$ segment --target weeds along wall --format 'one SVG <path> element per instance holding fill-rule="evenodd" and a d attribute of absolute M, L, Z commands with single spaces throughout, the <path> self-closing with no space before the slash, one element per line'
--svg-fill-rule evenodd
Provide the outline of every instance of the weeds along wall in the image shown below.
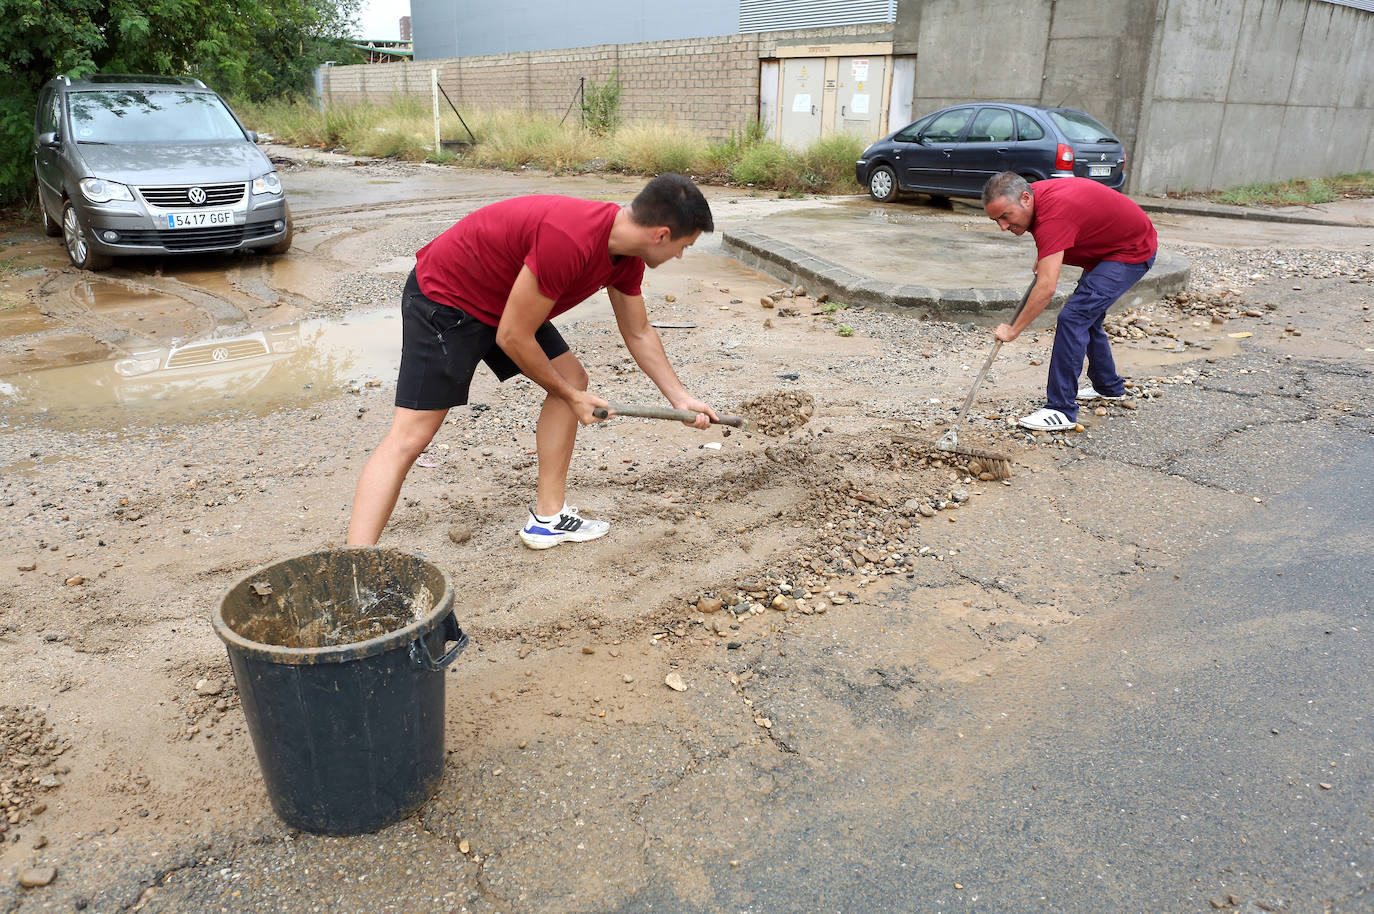
<path fill-rule="evenodd" d="M 580 107 L 575 101 L 580 79 L 603 84 L 615 72 L 621 85 L 620 118 L 627 123 L 657 121 L 690 129 L 711 140 L 724 140 L 759 114 L 759 62 L 784 45 L 840 43 L 891 39 L 891 23 L 833 28 L 513 53 L 509 54 L 324 68 L 321 93 L 326 104 L 382 103 L 396 96 L 431 97 L 430 69 L 438 69 L 441 86 L 459 110 L 520 110 L 560 117 L 572 107 L 569 120 L 578 117 Z"/>

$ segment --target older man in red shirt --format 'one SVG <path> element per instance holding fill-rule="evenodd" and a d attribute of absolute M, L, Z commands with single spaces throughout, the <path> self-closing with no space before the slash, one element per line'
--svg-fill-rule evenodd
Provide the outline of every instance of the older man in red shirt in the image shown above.
<path fill-rule="evenodd" d="M 545 194 L 505 200 L 474 211 L 420 250 L 402 295 L 402 350 L 393 423 L 363 469 L 357 487 L 347 538 L 348 545 L 375 545 L 393 510 L 407 471 L 431 441 L 451 407 L 467 403 L 469 385 L 479 362 L 485 362 L 501 381 L 522 373 L 547 391 L 534 434 L 539 467 L 536 497 L 518 537 L 532 550 L 595 539 L 609 531 L 608 522 L 584 518 L 566 503 L 566 481 L 578 426 L 595 422 L 594 410 L 609 404 L 588 390 L 589 376 L 550 320 L 605 288 L 627 349 L 673 407 L 697 413 L 693 426 L 703 428 L 718 417 L 708 405 L 690 395 L 672 370 L 657 333 L 649 322 L 640 288 L 644 271 L 678 257 L 714 224 L 709 206 L 698 188 L 684 176 L 665 174 L 650 181 L 628 206 Z"/>
<path fill-rule="evenodd" d="M 985 213 L 1003 229 L 1019 236 L 1029 231 L 1036 242 L 1035 285 L 1014 324 L 1000 324 L 993 333 L 997 340 L 1013 342 L 1043 311 L 1054 295 L 1062 264 L 1081 267 L 1084 274 L 1059 313 L 1048 374 L 1046 406 L 1018 420 L 1021 426 L 1036 430 L 1065 430 L 1075 428 L 1079 401 L 1125 399 L 1125 384 L 1116 369 L 1109 341 L 1102 325 L 1108 309 L 1148 271 L 1154 262 L 1158 246 L 1156 229 L 1144 211 L 1127 196 L 1089 179 L 1074 177 L 1047 180 L 1031 185 L 1016 173 L 1006 172 L 991 177 L 982 190 Z M 1086 355 L 1088 384 L 1078 386 Z"/>

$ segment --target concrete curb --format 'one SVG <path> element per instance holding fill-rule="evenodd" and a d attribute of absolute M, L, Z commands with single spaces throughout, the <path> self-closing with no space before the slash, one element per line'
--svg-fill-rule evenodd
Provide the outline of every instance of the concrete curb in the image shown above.
<path fill-rule="evenodd" d="M 989 288 L 939 289 L 927 286 L 876 281 L 784 242 L 747 229 L 738 229 L 721 234 L 721 250 L 748 266 L 761 270 L 789 285 L 803 285 L 811 297 L 824 293 L 837 302 L 863 305 L 885 310 L 924 309 L 937 312 L 995 312 L 1012 310 L 1019 301 L 1024 288 Z M 1133 307 L 1186 289 L 1190 263 L 1181 256 L 1161 250 L 1151 271 L 1119 302 L 1119 306 Z M 1068 291 L 1060 289 L 1049 306 L 1056 309 L 1067 299 Z"/>
<path fill-rule="evenodd" d="M 1210 203 L 1131 197 L 1141 208 L 1148 212 L 1216 218 L 1225 218 L 1279 223 L 1313 225 L 1348 228 L 1369 228 L 1374 227 L 1367 223 L 1323 217 L 1276 212 L 1253 208 Z"/>

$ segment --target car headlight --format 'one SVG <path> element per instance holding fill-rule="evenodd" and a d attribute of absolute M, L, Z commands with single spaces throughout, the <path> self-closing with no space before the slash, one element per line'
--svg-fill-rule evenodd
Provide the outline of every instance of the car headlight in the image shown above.
<path fill-rule="evenodd" d="M 115 371 L 122 376 L 129 377 L 147 373 L 157 370 L 162 362 L 156 357 L 144 357 L 134 356 L 116 361 L 114 365 Z"/>
<path fill-rule="evenodd" d="M 252 191 L 254 195 L 262 195 L 267 194 L 280 195 L 282 191 L 281 183 L 277 174 L 274 170 L 256 178 L 253 182 Z"/>
<path fill-rule="evenodd" d="M 87 199 L 95 203 L 103 203 L 113 201 L 121 201 L 132 202 L 134 198 L 130 189 L 125 185 L 96 178 L 84 178 L 79 183 L 82 192 Z"/>

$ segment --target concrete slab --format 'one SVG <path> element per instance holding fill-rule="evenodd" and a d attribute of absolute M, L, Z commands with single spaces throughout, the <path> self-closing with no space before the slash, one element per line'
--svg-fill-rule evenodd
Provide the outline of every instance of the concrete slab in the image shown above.
<path fill-rule="evenodd" d="M 744 263 L 778 278 L 788 285 L 802 284 L 812 296 L 824 293 L 836 301 L 890 310 L 915 309 L 931 313 L 1002 312 L 1014 307 L 1030 279 L 1034 256 L 1033 240 L 1001 232 L 979 208 L 958 200 L 947 211 L 884 207 L 860 196 L 757 220 L 722 234 L 722 250 Z M 1133 303 L 1147 302 L 1186 288 L 1188 264 L 1183 257 L 1163 249 L 1154 267 L 1132 292 Z M 1060 306 L 1073 289 L 1082 271 L 1065 267 L 1052 308 Z"/>

